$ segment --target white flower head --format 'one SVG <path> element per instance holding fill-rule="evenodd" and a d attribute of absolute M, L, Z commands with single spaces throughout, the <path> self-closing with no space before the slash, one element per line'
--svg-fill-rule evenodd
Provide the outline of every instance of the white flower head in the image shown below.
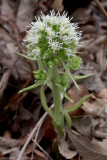
<path fill-rule="evenodd" d="M 77 31 L 78 25 L 70 22 L 70 18 L 69 17 L 68 18 L 66 13 L 63 13 L 62 17 L 59 12 L 56 15 L 54 11 L 54 10 L 50 12 L 50 15 L 46 15 L 46 16 L 42 13 L 40 17 L 38 18 L 36 18 L 36 22 L 32 22 L 30 25 L 31 29 L 32 30 L 28 31 L 29 36 L 27 37 L 26 41 L 28 41 L 28 45 L 26 46 L 30 54 L 31 51 L 31 57 L 32 55 L 35 60 L 38 58 L 48 61 L 49 58 L 49 60 L 53 57 L 51 56 L 61 57 L 59 56 L 63 57 L 63 55 L 69 58 L 72 57 L 73 50 L 77 47 L 81 45 L 80 41 L 79 43 L 81 36 L 81 32 Z"/>

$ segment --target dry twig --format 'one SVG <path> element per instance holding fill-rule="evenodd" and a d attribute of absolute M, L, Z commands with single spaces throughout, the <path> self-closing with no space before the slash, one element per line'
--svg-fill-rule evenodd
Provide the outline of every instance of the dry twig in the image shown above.
<path fill-rule="evenodd" d="M 53 160 L 47 152 L 34 140 L 32 138 L 32 140 L 38 147 L 50 160 Z"/>
<path fill-rule="evenodd" d="M 47 112 L 44 113 L 44 114 L 35 126 L 28 138 L 23 147 L 19 155 L 17 160 L 20 160 L 23 154 L 27 147 L 29 143 L 32 139 L 34 135 L 34 134 L 37 130 L 39 127 L 39 125 L 40 127 L 47 115 Z M 50 108 L 53 108 L 53 106 L 52 104 Z"/>
<path fill-rule="evenodd" d="M 107 13 L 105 9 L 101 4 L 99 1 L 100 0 L 94 0 L 104 15 L 104 17 L 105 15 L 107 19 Z"/>
<path fill-rule="evenodd" d="M 31 160 L 35 159 L 34 158 L 34 153 L 36 146 L 36 144 L 39 132 L 42 125 L 42 123 L 41 123 L 37 130 L 35 137 L 33 141 L 34 141 L 33 150 L 32 151 Z M 42 122 L 43 122 L 43 121 L 42 120 Z"/>

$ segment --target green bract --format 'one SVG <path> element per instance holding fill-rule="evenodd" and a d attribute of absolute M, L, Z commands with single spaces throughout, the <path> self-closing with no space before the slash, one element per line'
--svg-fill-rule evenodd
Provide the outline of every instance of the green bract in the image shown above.
<path fill-rule="evenodd" d="M 45 70 L 36 70 L 38 71 L 33 71 L 34 75 L 34 78 L 37 80 L 46 80 L 47 76 L 47 74 Z"/>

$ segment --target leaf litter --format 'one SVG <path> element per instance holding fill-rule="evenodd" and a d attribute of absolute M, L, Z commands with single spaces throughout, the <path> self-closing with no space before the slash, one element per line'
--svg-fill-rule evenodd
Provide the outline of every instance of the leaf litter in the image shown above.
<path fill-rule="evenodd" d="M 78 3 L 75 1 L 72 6 L 70 1 L 60 0 L 61 1 L 54 0 L 50 1 L 46 0 L 36 1 L 30 1 L 26 2 L 22 0 L 20 2 L 16 0 L 12 1 L 2 0 L 1 6 L 0 29 L 0 40 L 1 44 L 0 57 L 0 109 L 1 107 L 0 116 L 0 146 L 2 155 L 0 157 L 6 157 L 8 152 L 10 160 L 13 156 L 16 159 L 20 151 L 19 146 L 23 146 L 34 126 L 44 112 L 41 107 L 39 95 L 39 88 L 27 92 L 20 95 L 16 93 L 25 86 L 32 85 L 34 80 L 32 77 L 32 67 L 36 69 L 36 64 L 29 62 L 15 54 L 16 51 L 25 53 L 24 49 L 21 45 L 21 40 L 26 36 L 24 32 L 28 23 L 36 16 L 40 15 L 41 9 L 46 15 L 53 7 L 56 11 L 58 10 L 62 11 L 65 9 L 71 17 L 74 16 L 73 21 L 78 23 L 80 28 L 83 32 L 83 38 L 86 42 L 83 47 L 78 49 L 78 51 L 85 53 L 80 55 L 83 59 L 83 64 L 81 65 L 81 69 L 73 73 L 75 75 L 84 75 L 90 73 L 94 73 L 91 77 L 77 81 L 81 89 L 80 91 L 79 91 L 72 87 L 74 83 L 70 82 L 70 87 L 68 94 L 74 101 L 74 103 L 64 101 L 64 108 L 71 106 L 87 94 L 93 93 L 93 96 L 87 101 L 77 111 L 69 113 L 72 118 L 72 130 L 65 129 L 68 136 L 63 139 L 57 138 L 50 119 L 47 117 L 42 126 L 37 141 L 54 159 L 60 159 L 62 154 L 65 159 L 78 158 L 77 152 L 81 155 L 82 160 L 107 160 L 107 154 L 106 148 L 107 142 L 107 35 L 107 27 L 106 18 L 98 7 L 95 1 L 90 1 Z M 58 146 L 60 154 L 59 158 L 53 152 L 51 148 L 56 138 L 59 142 Z M 34 154 L 35 159 L 47 159 L 46 155 L 36 148 Z M 46 94 L 49 107 L 52 103 L 52 96 L 50 90 L 46 87 Z M 100 3 L 106 10 L 107 6 L 106 0 L 101 0 Z M 32 149 L 30 149 L 29 154 L 25 152 L 22 159 L 26 159 L 26 155 L 31 157 Z M 5 134 L 8 129 L 10 136 L 6 140 Z M 14 140 L 15 144 L 13 146 L 12 144 Z M 31 146 L 34 144 L 31 141 Z"/>
<path fill-rule="evenodd" d="M 107 159 L 107 139 L 102 140 L 104 141 L 99 141 L 93 138 L 93 140 L 90 140 L 80 135 L 76 132 L 72 130 L 68 131 L 70 130 L 66 131 L 68 132 L 69 137 L 73 144 L 76 148 L 77 152 L 83 157 L 83 160 L 103 160 Z"/>

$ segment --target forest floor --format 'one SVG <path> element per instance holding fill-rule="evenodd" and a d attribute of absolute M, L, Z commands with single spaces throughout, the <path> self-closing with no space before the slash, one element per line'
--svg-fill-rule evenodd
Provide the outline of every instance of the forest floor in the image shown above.
<path fill-rule="evenodd" d="M 16 160 L 19 156 L 20 152 L 26 141 L 30 141 L 19 160 L 68 160 L 66 159 L 75 160 L 107 160 L 107 0 L 77 0 L 73 1 L 65 0 L 14 0 L 1 0 L 0 29 L 0 159 Z M 35 63 L 18 56 L 15 52 L 25 53 L 25 49 L 22 42 L 26 35 L 25 30 L 29 22 L 34 21 L 34 16 L 38 16 L 42 13 L 47 14 L 53 9 L 62 13 L 65 9 L 69 17 L 73 17 L 72 22 L 76 22 L 79 26 L 79 30 L 83 31 L 83 39 L 86 43 L 80 48 L 78 50 L 84 54 L 81 54 L 83 61 L 80 69 L 71 73 L 74 75 L 84 75 L 89 73 L 93 73 L 92 77 L 77 81 L 81 89 L 79 91 L 74 87 L 72 82 L 70 82 L 70 87 L 67 94 L 75 101 L 72 103 L 64 100 L 64 107 L 66 108 L 74 104 L 87 94 L 92 93 L 92 97 L 83 103 L 80 109 L 70 114 L 72 118 L 72 129 L 65 128 L 67 133 L 66 137 L 62 138 L 59 137 L 54 130 L 50 117 L 46 115 L 44 117 L 44 112 L 40 100 L 40 88 L 38 88 L 18 94 L 19 90 L 32 84 L 33 84 L 34 80 L 32 71 L 37 67 Z M 45 91 L 47 99 L 48 105 L 52 106 L 52 94 L 49 88 L 46 88 Z M 36 132 L 31 138 L 29 138 L 34 128 Z"/>

